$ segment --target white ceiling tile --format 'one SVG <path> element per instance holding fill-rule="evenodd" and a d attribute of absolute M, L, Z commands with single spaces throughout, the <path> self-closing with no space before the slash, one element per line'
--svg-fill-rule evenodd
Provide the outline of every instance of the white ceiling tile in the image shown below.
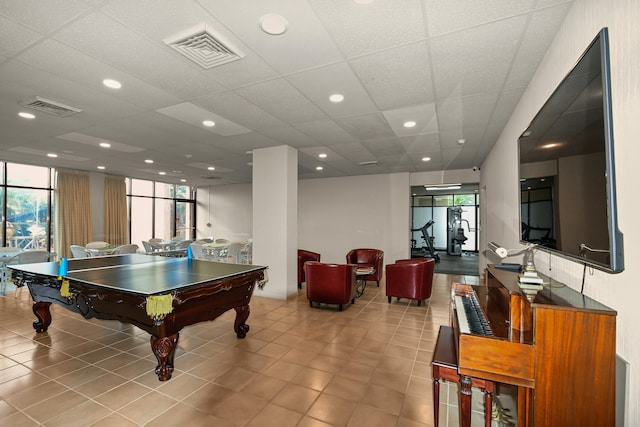
<path fill-rule="evenodd" d="M 505 84 L 505 89 L 522 88 L 526 87 L 528 83 L 537 69 L 549 45 L 555 36 L 554 28 L 558 28 L 564 19 L 570 8 L 571 3 L 564 3 L 558 6 L 545 9 L 533 13 L 526 31 Z"/>
<path fill-rule="evenodd" d="M 162 86 L 169 92 L 186 100 L 209 93 L 223 91 L 223 87 L 212 79 L 208 79 L 205 74 L 193 65 L 188 64 L 173 55 L 170 48 L 166 46 L 160 46 L 154 42 L 148 40 L 103 14 L 97 12 L 86 16 L 70 25 L 55 35 L 55 39 L 72 46 L 87 54 L 109 63 L 116 68 L 124 68 L 137 77 L 149 83 Z M 152 68 L 148 64 L 158 64 Z"/>
<path fill-rule="evenodd" d="M 322 22 L 347 58 L 351 58 L 424 39 L 426 35 L 423 10 L 421 0 L 380 0 L 365 5 L 343 0 L 309 0 L 310 5 L 316 12 Z"/>
<path fill-rule="evenodd" d="M 338 123 L 352 136 L 357 139 L 362 140 L 390 137 L 394 135 L 393 132 L 381 115 L 375 114 L 366 114 L 364 115 L 354 116 L 337 119 Z"/>
<path fill-rule="evenodd" d="M 287 80 L 301 92 L 317 105 L 328 115 L 332 117 L 341 117 L 375 112 L 377 109 L 374 103 L 357 77 L 347 63 L 342 62 L 317 68 L 287 76 Z M 328 97 L 333 94 L 340 94 L 344 96 L 344 101 L 337 103 L 331 102 Z"/>
<path fill-rule="evenodd" d="M 294 87 L 284 79 L 277 79 L 246 87 L 240 88 L 234 92 L 249 100 L 261 108 L 277 118 L 291 124 L 307 122 L 326 118 L 325 114 Z"/>
<path fill-rule="evenodd" d="M 398 137 L 431 133 L 438 132 L 438 121 L 439 117 L 436 113 L 436 107 L 434 103 L 424 104 L 384 111 L 382 113 L 391 128 Z M 405 127 L 404 123 L 411 121 L 416 123 L 414 127 Z"/>
<path fill-rule="evenodd" d="M 209 132 L 224 136 L 229 136 L 252 132 L 250 130 L 222 117 L 188 102 L 174 105 L 156 110 L 157 112 L 200 128 Z M 204 120 L 214 121 L 215 125 L 210 127 L 203 125 Z"/>
<path fill-rule="evenodd" d="M 430 37 L 503 19 L 509 17 L 526 13 L 532 8 L 535 0 L 521 0 L 515 1 L 493 0 L 484 0 L 480 2 L 470 2 L 466 0 L 449 0 L 445 2 L 438 0 L 425 0 L 425 6 L 429 33 Z"/>
<path fill-rule="evenodd" d="M 207 96 L 196 99 L 193 103 L 248 128 L 253 130 L 257 130 L 265 128 L 286 126 L 285 122 L 275 117 L 243 97 L 233 92 L 227 92 L 209 96 Z"/>
<path fill-rule="evenodd" d="M 433 86 L 430 69 L 429 58 L 426 42 L 418 42 L 351 60 L 350 63 L 356 74 L 360 79 L 378 107 L 383 110 L 396 108 L 407 105 L 430 103 L 434 101 Z"/>
<path fill-rule="evenodd" d="M 22 23 L 41 33 L 50 33 L 71 21 L 90 8 L 85 2 L 74 0 L 48 0 L 44 2 L 37 0 L 3 0 L 0 9 L 0 14 Z"/>
<path fill-rule="evenodd" d="M 327 120 L 322 120 L 318 121 L 308 122 L 296 125 L 295 128 L 317 141 L 319 141 L 326 145 L 334 145 L 352 141 L 355 139 L 335 122 Z"/>
<path fill-rule="evenodd" d="M 154 109 L 180 102 L 180 98 L 157 88 L 132 75 L 126 73 L 79 51 L 52 39 L 47 39 L 17 57 L 20 61 L 68 80 L 72 80 L 79 85 L 89 88 L 149 109 Z M 121 90 L 114 91 L 105 87 L 102 83 L 103 78 L 110 78 L 120 81 L 123 86 Z"/>
<path fill-rule="evenodd" d="M 528 17 L 522 16 L 501 21 L 492 24 L 475 27 L 447 35 L 438 37 L 431 40 L 432 61 L 434 70 L 434 83 L 438 100 L 454 97 L 459 97 L 488 92 L 497 92 L 501 90 L 510 68 Z"/>
<path fill-rule="evenodd" d="M 0 15 L 0 53 L 4 56 L 12 56 L 34 43 L 43 37 L 42 33 L 33 30 L 25 26 L 15 22 Z"/>
<path fill-rule="evenodd" d="M 495 107 L 498 96 L 498 93 L 487 93 L 459 98 L 449 98 L 437 104 L 437 114 L 441 131 L 482 125 L 487 123 Z"/>
<path fill-rule="evenodd" d="M 201 0 L 202 4 L 214 15 L 220 20 L 233 27 L 236 33 L 242 34 L 244 42 L 268 64 L 283 75 L 314 67 L 339 61 L 344 59 L 335 44 L 307 3 L 297 0 L 281 0 L 274 2 L 238 2 L 234 0 Z M 272 13 L 279 14 L 288 20 L 288 29 L 284 34 L 275 36 L 264 33 L 260 28 L 259 24 L 261 16 Z"/>
<path fill-rule="evenodd" d="M 98 150 L 104 150 L 105 154 L 107 149 L 100 148 L 100 142 L 101 143 L 107 142 L 112 146 L 107 150 L 112 150 L 127 153 L 132 153 L 144 151 L 143 148 L 120 143 L 115 141 L 108 140 L 76 132 L 72 132 L 57 136 L 57 138 L 88 145 L 95 148 L 99 146 Z"/>

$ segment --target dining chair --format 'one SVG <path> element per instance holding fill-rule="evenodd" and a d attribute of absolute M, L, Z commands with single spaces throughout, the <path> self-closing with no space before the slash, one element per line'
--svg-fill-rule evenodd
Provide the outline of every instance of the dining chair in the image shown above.
<path fill-rule="evenodd" d="M 91 255 L 88 250 L 84 247 L 79 245 L 70 245 L 70 248 L 73 258 L 83 258 L 90 257 Z"/>
<path fill-rule="evenodd" d="M 109 246 L 109 243 L 104 241 L 93 241 L 86 244 L 85 247 L 89 249 L 101 249 L 106 247 Z"/>
<path fill-rule="evenodd" d="M 192 257 L 198 259 L 209 259 L 209 258 L 205 253 L 203 248 L 201 244 L 196 243 L 197 241 L 190 244 L 189 247 L 191 249 Z"/>
<path fill-rule="evenodd" d="M 226 255 L 222 261 L 228 263 L 239 263 L 240 251 L 244 244 L 241 242 L 234 242 L 229 244 L 226 248 Z"/>
<path fill-rule="evenodd" d="M 17 254 L 17 264 L 26 264 L 33 263 L 46 262 L 54 260 L 57 254 L 49 252 L 45 250 L 27 250 L 21 252 Z"/>
<path fill-rule="evenodd" d="M 139 248 L 137 244 L 125 244 L 117 247 L 113 250 L 113 255 L 137 253 L 138 248 Z"/>
<path fill-rule="evenodd" d="M 215 239 L 215 243 L 229 243 L 231 242 L 227 239 L 223 238 L 217 238 L 219 239 Z"/>
<path fill-rule="evenodd" d="M 240 249 L 239 254 L 239 259 L 238 263 L 243 264 L 251 264 L 252 262 L 252 240 L 250 240 Z"/>

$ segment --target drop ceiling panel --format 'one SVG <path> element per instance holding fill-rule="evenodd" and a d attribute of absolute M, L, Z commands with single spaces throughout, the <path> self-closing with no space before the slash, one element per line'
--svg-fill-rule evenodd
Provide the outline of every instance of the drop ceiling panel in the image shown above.
<path fill-rule="evenodd" d="M 30 45 L 42 38 L 42 34 L 16 22 L 1 16 L 0 17 L 0 40 L 2 40 L 1 51 L 2 55 L 13 56 Z"/>
<path fill-rule="evenodd" d="M 335 122 L 328 120 L 319 120 L 317 121 L 303 123 L 295 126 L 296 129 L 308 136 L 314 140 L 326 145 L 331 145 L 340 144 L 352 141 L 355 139 Z"/>
<path fill-rule="evenodd" d="M 261 130 L 260 133 L 278 142 L 278 146 L 284 144 L 300 148 L 300 147 L 317 145 L 322 141 L 317 141 L 311 138 L 292 127 L 284 127 L 266 128 Z"/>
<path fill-rule="evenodd" d="M 438 103 L 438 121 L 442 131 L 483 125 L 488 122 L 495 108 L 498 96 L 498 93 L 486 93 L 484 94 L 474 95 L 461 98 L 450 98 Z"/>
<path fill-rule="evenodd" d="M 351 60 L 350 64 L 378 107 L 383 110 L 398 108 L 402 106 L 434 102 L 433 85 L 431 78 L 431 67 L 426 42 L 418 42 Z"/>
<path fill-rule="evenodd" d="M 253 51 L 258 53 L 263 60 L 280 73 L 287 74 L 339 61 L 343 59 L 342 55 L 321 23 L 307 3 L 297 0 L 280 0 L 276 2 L 239 2 L 235 0 L 201 0 L 202 4 L 219 19 L 234 28 L 235 34 L 241 34 L 244 41 Z M 287 31 L 283 34 L 275 36 L 264 33 L 260 28 L 259 21 L 263 15 L 273 13 L 278 14 L 286 18 L 289 24 Z M 304 43 L 299 42 L 304 39 Z"/>
<path fill-rule="evenodd" d="M 364 115 L 354 116 L 337 119 L 337 122 L 352 136 L 357 139 L 362 140 L 390 137 L 394 135 L 392 130 L 382 116 L 378 114 L 366 114 Z"/>
<path fill-rule="evenodd" d="M 566 16 L 571 6 L 571 3 L 565 3 L 558 6 L 541 10 L 532 14 L 529 24 L 525 33 L 512 67 L 505 84 L 505 89 L 524 88 L 531 79 L 537 68 L 549 45 L 555 36 L 554 28 L 558 28 Z"/>
<path fill-rule="evenodd" d="M 238 89 L 235 92 L 252 102 L 275 117 L 290 124 L 300 123 L 327 118 L 324 113 L 297 89 L 284 79 L 277 79 Z"/>
<path fill-rule="evenodd" d="M 361 143 L 357 142 L 352 142 L 354 143 L 349 143 L 337 145 L 332 147 L 332 149 L 344 158 L 349 160 L 355 163 L 375 161 L 376 157 L 372 155 L 370 151 Z"/>
<path fill-rule="evenodd" d="M 450 0 L 445 2 L 438 0 L 425 0 L 428 28 L 430 36 L 435 36 L 483 24 L 526 13 L 534 6 L 535 0 L 503 1 L 505 0 L 484 0 L 480 2 L 471 2 L 464 0 Z"/>
<path fill-rule="evenodd" d="M 437 132 L 438 128 L 439 114 L 436 114 L 436 107 L 434 103 L 424 104 L 384 111 L 382 113 L 395 135 L 399 137 Z M 409 121 L 415 122 L 415 127 L 405 127 L 404 124 Z"/>
<path fill-rule="evenodd" d="M 255 131 L 265 128 L 286 126 L 285 122 L 277 118 L 238 94 L 233 92 L 227 92 L 209 96 L 201 97 L 195 100 L 194 104 L 206 109 Z"/>
<path fill-rule="evenodd" d="M 34 67 L 56 75 L 61 78 L 72 80 L 79 85 L 118 98 L 147 109 L 154 109 L 181 102 L 180 98 L 157 88 L 132 75 L 123 72 L 107 64 L 59 42 L 54 40 L 48 39 L 30 49 L 19 56 L 19 60 Z M 110 78 L 120 81 L 123 86 L 122 90 L 115 91 L 104 86 L 101 81 L 106 78 Z"/>
<path fill-rule="evenodd" d="M 91 6 L 86 2 L 75 0 L 52 0 L 44 2 L 36 0 L 7 0 L 2 2 L 2 6 L 0 14 L 22 23 L 43 34 L 50 33 L 68 23 L 88 10 Z"/>
<path fill-rule="evenodd" d="M 425 156 L 433 158 L 440 151 L 440 138 L 439 133 L 430 134 L 404 137 L 399 139 L 399 144 L 401 144 L 407 154 L 411 155 L 414 158 L 418 158 L 420 159 Z"/>
<path fill-rule="evenodd" d="M 200 128 L 206 131 L 225 136 L 237 135 L 250 132 L 252 131 L 222 117 L 208 111 L 188 102 L 180 104 L 174 105 L 157 110 L 157 112 Z M 206 120 L 214 121 L 215 125 L 210 127 L 204 125 L 202 122 Z"/>
<path fill-rule="evenodd" d="M 287 80 L 331 117 L 341 117 L 376 112 L 377 108 L 361 83 L 347 63 L 342 62 L 306 71 L 288 76 Z M 333 94 L 341 94 L 345 97 L 342 102 L 337 103 L 331 102 L 328 97 Z"/>
<path fill-rule="evenodd" d="M 201 71 L 173 55 L 170 48 L 158 45 L 146 39 L 101 13 L 96 12 L 86 16 L 70 25 L 55 35 L 55 39 L 74 47 L 87 54 L 91 55 L 150 83 L 164 87 L 169 92 L 184 99 L 188 99 L 210 93 L 220 92 L 224 89 L 220 84 L 209 78 Z M 157 64 L 151 68 L 149 64 Z"/>
<path fill-rule="evenodd" d="M 513 60 L 523 30 L 526 24 L 527 16 L 508 19 L 491 24 L 471 28 L 447 35 L 434 38 L 431 42 L 432 61 L 434 70 L 434 83 L 438 100 L 442 100 L 453 97 L 459 97 L 489 92 L 497 92 L 501 90 Z"/>
<path fill-rule="evenodd" d="M 371 4 L 358 4 L 352 1 L 336 0 L 309 0 L 310 5 L 316 12 L 322 22 L 347 58 L 352 58 L 376 51 L 406 44 L 425 38 L 425 25 L 423 17 L 422 1 L 418 0 L 387 1 L 378 1 Z M 389 25 L 390 22 L 402 22 L 402 26 Z"/>

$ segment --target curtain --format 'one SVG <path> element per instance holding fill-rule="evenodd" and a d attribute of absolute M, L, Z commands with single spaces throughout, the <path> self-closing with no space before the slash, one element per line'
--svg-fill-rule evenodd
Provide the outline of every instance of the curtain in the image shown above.
<path fill-rule="evenodd" d="M 55 209 L 55 249 L 59 258 L 72 256 L 69 246 L 74 244 L 83 246 L 92 240 L 92 227 L 91 208 L 89 176 L 87 172 L 60 169 L 56 171 L 56 182 L 54 195 L 55 199 L 54 205 Z"/>
<path fill-rule="evenodd" d="M 114 245 L 129 244 L 129 233 L 127 209 L 126 186 L 125 177 L 105 175 L 104 200 L 104 206 L 105 212 L 104 222 L 104 234 L 107 241 Z"/>

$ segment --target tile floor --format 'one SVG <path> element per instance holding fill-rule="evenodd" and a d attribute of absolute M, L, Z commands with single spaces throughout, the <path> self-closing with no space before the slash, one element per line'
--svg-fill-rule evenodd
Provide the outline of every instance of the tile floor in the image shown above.
<path fill-rule="evenodd" d="M 478 283 L 479 277 L 436 274 L 432 298 L 420 307 L 405 300 L 388 304 L 384 292 L 384 280 L 379 288 L 371 281 L 363 296 L 340 313 L 335 306 L 309 307 L 304 288 L 288 300 L 276 300 L 254 296 L 251 302 L 250 331 L 245 339 L 238 340 L 233 331 L 234 311 L 228 312 L 217 320 L 187 327 L 181 333 L 172 380 L 160 383 L 154 373 L 156 362 L 151 350 L 147 333 L 116 321 L 86 320 L 57 306 L 52 306 L 53 321 L 47 333 L 36 335 L 31 324 L 34 319 L 28 290 L 10 291 L 0 298 L 0 426 L 179 426 L 279 426 L 319 427 L 324 426 L 393 426 L 404 427 L 433 426 L 432 385 L 430 361 L 439 326 L 449 323 L 449 287 L 452 282 Z M 458 425 L 456 408 L 447 401 L 455 402 L 455 390 L 444 387 L 441 409 L 441 427 Z M 482 413 L 474 413 L 474 425 L 482 425 Z"/>

